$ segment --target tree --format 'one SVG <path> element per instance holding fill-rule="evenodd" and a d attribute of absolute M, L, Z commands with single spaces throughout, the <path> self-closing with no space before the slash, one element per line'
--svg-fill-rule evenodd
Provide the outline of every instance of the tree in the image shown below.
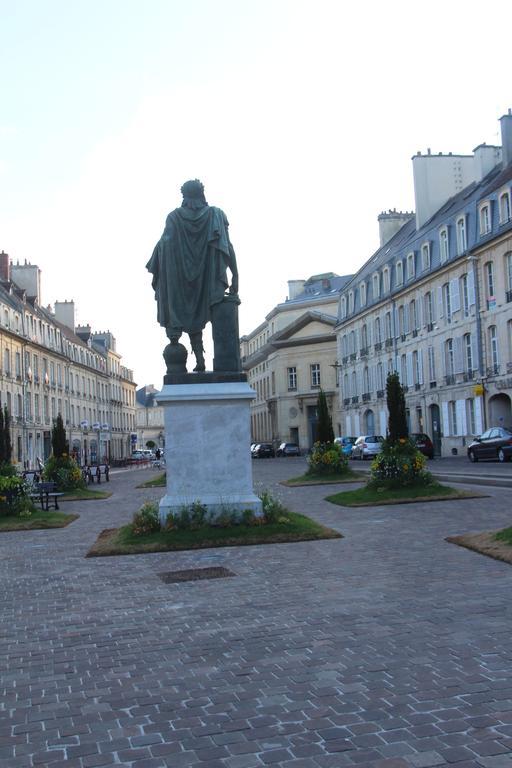
<path fill-rule="evenodd" d="M 400 383 L 398 373 L 391 373 L 387 375 L 386 387 L 387 405 L 389 413 L 388 430 L 388 442 L 393 445 L 397 443 L 402 439 L 408 439 L 408 430 L 405 405 L 405 399 L 403 389 Z"/>
<path fill-rule="evenodd" d="M 10 438 L 10 417 L 6 405 L 4 408 L 0 408 L 0 465 L 10 464 L 12 455 L 12 446 Z"/>
<path fill-rule="evenodd" d="M 320 389 L 317 405 L 317 416 L 318 420 L 317 427 L 317 435 L 319 443 L 334 443 L 334 434 L 331 417 L 329 413 L 326 397 L 324 392 Z"/>
<path fill-rule="evenodd" d="M 61 458 L 63 455 L 68 453 L 68 446 L 62 418 L 59 412 L 52 429 L 52 446 L 54 458 Z"/>
<path fill-rule="evenodd" d="M 153 440 L 148 440 L 146 443 L 146 447 L 149 449 L 151 449 L 155 448 L 156 444 Z"/>

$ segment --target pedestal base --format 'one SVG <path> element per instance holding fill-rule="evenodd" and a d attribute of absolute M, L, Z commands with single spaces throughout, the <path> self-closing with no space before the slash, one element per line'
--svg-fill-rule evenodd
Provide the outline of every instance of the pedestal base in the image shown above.
<path fill-rule="evenodd" d="M 261 501 L 253 491 L 250 449 L 250 425 L 249 404 L 256 394 L 246 382 L 217 382 L 219 383 L 166 384 L 156 399 L 164 408 L 166 448 L 167 483 L 166 494 L 160 501 L 160 519 L 163 525 L 169 514 L 175 514 L 197 502 L 206 507 L 209 514 L 215 517 L 225 512 L 242 513 L 248 509 L 257 515 L 262 514 Z"/>

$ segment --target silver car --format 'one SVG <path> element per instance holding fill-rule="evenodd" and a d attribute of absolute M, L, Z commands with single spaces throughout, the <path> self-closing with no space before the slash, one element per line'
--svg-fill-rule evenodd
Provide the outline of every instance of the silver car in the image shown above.
<path fill-rule="evenodd" d="M 352 447 L 352 459 L 357 459 L 364 460 L 372 457 L 379 453 L 382 449 L 382 443 L 384 439 L 381 435 L 365 435 L 357 438 L 356 442 Z"/>

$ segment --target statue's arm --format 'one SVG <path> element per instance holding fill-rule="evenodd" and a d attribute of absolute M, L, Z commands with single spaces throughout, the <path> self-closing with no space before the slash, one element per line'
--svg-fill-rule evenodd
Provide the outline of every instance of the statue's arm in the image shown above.
<path fill-rule="evenodd" d="M 233 246 L 229 242 L 229 249 L 228 266 L 232 274 L 231 284 L 229 288 L 229 294 L 237 294 L 239 287 L 239 279 L 236 258 Z"/>

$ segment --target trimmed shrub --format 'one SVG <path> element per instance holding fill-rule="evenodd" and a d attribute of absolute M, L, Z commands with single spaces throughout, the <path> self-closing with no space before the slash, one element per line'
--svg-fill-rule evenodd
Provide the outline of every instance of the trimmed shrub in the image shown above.
<path fill-rule="evenodd" d="M 368 483 L 368 487 L 382 487 L 390 489 L 432 483 L 432 476 L 425 470 L 426 460 L 409 439 L 401 438 L 393 445 L 387 439 L 382 445 L 382 450 L 374 459 L 371 466 L 370 479 Z"/>
<path fill-rule="evenodd" d="M 347 470 L 348 466 L 347 456 L 343 453 L 340 445 L 336 443 L 324 443 L 316 442 L 308 458 L 308 469 L 306 474 L 311 475 L 328 475 L 341 474 Z"/>
<path fill-rule="evenodd" d="M 48 458 L 43 470 L 43 479 L 46 481 L 51 481 L 55 482 L 59 491 L 66 491 L 84 488 L 85 484 L 83 479 L 81 470 L 73 458 L 65 454 L 59 457 L 53 455 Z"/>

